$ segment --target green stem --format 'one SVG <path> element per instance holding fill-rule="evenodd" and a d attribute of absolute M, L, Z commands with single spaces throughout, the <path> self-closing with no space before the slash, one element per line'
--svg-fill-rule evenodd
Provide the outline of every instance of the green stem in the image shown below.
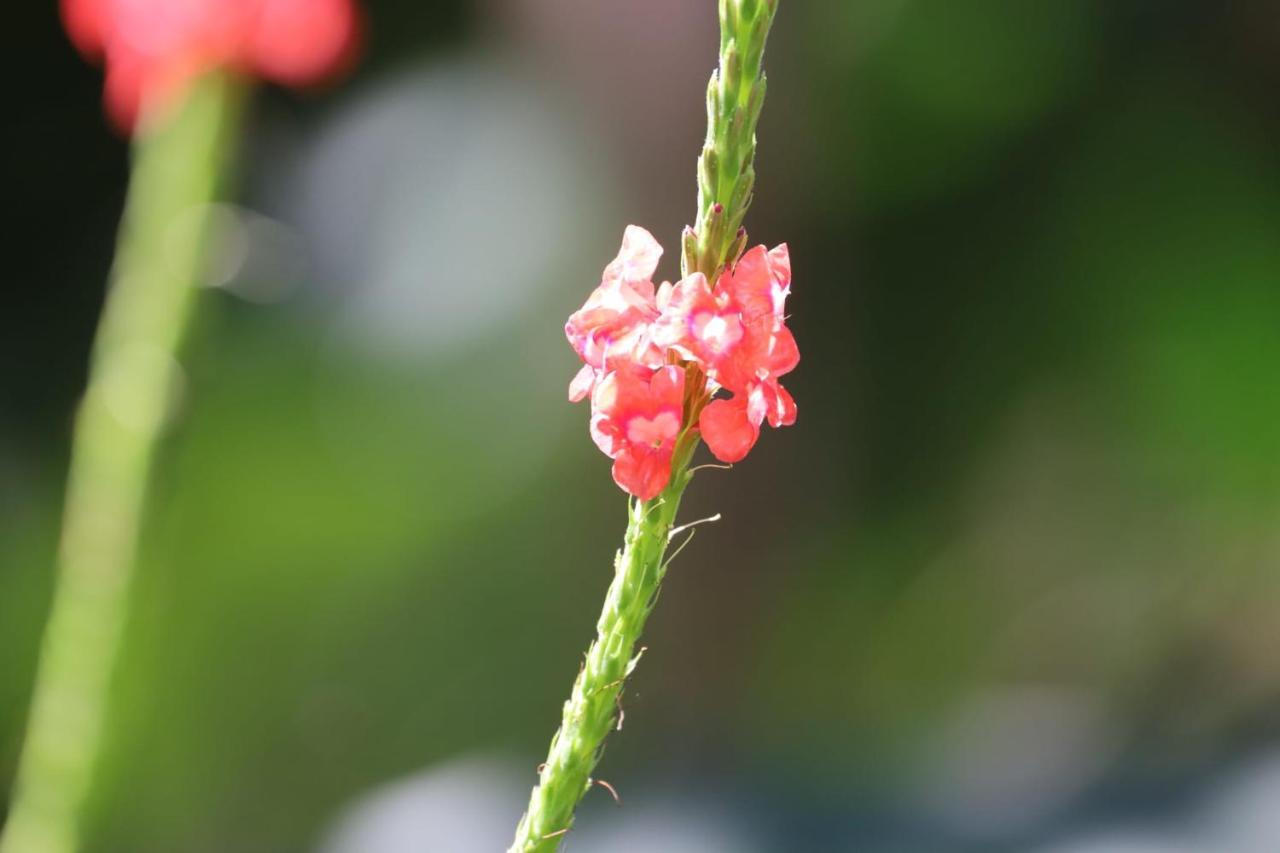
<path fill-rule="evenodd" d="M 671 482 L 661 496 L 646 502 L 631 502 L 623 550 L 615 557 L 615 575 L 607 593 L 594 638 L 564 708 L 561 725 L 551 742 L 550 750 L 508 853 L 546 853 L 557 849 L 564 835 L 572 825 L 576 806 L 592 784 L 591 775 L 600 757 L 605 736 L 620 724 L 620 696 L 625 682 L 639 658 L 635 647 L 657 596 L 666 567 L 665 556 L 672 527 L 684 489 L 693 476 L 686 469 L 697 439 L 691 434 L 682 441 L 676 455 Z"/>
<path fill-rule="evenodd" d="M 12 809 L 0 840 L 0 853 L 71 853 L 78 849 L 88 795 L 100 753 L 110 683 L 125 623 L 148 480 L 181 373 L 176 358 L 190 319 L 202 252 L 205 208 L 217 191 L 238 113 L 238 85 L 217 74 L 199 81 L 173 115 L 139 135 L 134 144 L 134 165 L 108 294 L 94 345 L 87 388 L 77 416 L 58 559 L 57 582 L 44 637 Z"/>
<path fill-rule="evenodd" d="M 608 590 L 596 634 L 564 708 L 561 723 L 508 853 L 549 853 L 556 850 L 573 823 L 575 808 L 592 784 L 591 774 L 599 760 L 606 736 L 620 721 L 619 696 L 639 657 L 634 648 L 656 599 L 666 567 L 666 550 L 679 503 L 691 477 L 687 466 L 699 439 L 696 430 L 684 433 L 675 452 L 670 485 L 656 500 L 631 504 L 624 546 L 615 561 L 615 577 Z M 776 11 L 777 0 L 720 0 L 720 63 L 708 88 L 708 134 L 698 165 L 699 186 L 697 228 L 684 230 L 682 250 L 682 273 L 702 272 L 710 278 L 740 251 L 746 235 L 740 229 L 754 186 L 755 129 L 766 91 L 762 65 L 765 42 Z M 700 393 L 686 403 L 686 424 L 693 424 L 706 400 Z M 702 387 L 703 375 L 691 368 L 691 386 Z"/>

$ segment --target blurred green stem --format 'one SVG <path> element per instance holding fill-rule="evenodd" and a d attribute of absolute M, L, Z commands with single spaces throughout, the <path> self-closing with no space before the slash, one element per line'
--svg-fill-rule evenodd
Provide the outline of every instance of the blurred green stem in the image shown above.
<path fill-rule="evenodd" d="M 53 600 L 43 640 L 29 720 L 9 818 L 0 837 L 0 853 L 70 853 L 78 849 L 87 800 L 101 751 L 109 688 L 126 619 L 146 492 L 157 448 L 183 375 L 176 358 L 191 316 L 203 246 L 207 205 L 215 198 L 237 121 L 240 90 L 235 81 L 213 74 L 198 82 L 175 112 L 137 135 L 129 192 L 107 296 L 94 345 L 87 387 L 76 420 Z"/>
<path fill-rule="evenodd" d="M 695 429 L 684 434 L 673 458 L 673 470 L 667 490 L 650 502 L 632 502 L 623 548 L 615 560 L 615 575 L 597 625 L 597 632 L 563 710 L 562 720 L 508 853 L 548 853 L 556 850 L 572 825 L 577 804 L 593 784 L 591 777 L 610 729 L 621 726 L 620 692 L 640 656 L 634 650 L 658 593 L 667 565 L 666 551 L 680 500 L 692 476 L 687 466 L 699 439 Z M 700 271 L 713 281 L 717 271 L 740 252 L 746 236 L 740 229 L 754 186 L 755 129 L 765 94 L 762 60 L 767 36 L 776 11 L 777 0 L 720 0 L 720 63 L 708 87 L 708 134 L 698 165 L 698 225 L 685 231 L 682 248 L 683 273 Z M 700 396 L 687 404 L 685 424 L 694 424 L 705 399 Z M 690 386 L 702 387 L 703 377 L 695 371 Z"/>

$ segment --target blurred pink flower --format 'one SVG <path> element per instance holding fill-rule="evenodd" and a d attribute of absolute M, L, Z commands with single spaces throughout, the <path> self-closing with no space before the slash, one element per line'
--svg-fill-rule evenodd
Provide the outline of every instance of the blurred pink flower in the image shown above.
<path fill-rule="evenodd" d="M 108 114 L 121 129 L 131 130 L 154 111 L 176 101 L 195 76 L 221 68 L 291 86 L 313 84 L 346 70 L 358 46 L 359 16 L 353 0 L 61 0 L 62 17 L 70 38 L 84 56 L 104 61 L 106 68 L 105 101 Z"/>

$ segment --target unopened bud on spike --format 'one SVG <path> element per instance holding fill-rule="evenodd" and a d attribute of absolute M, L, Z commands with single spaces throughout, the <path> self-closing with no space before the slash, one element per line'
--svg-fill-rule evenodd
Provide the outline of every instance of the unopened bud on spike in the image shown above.
<path fill-rule="evenodd" d="M 741 57 L 736 45 L 731 43 L 723 58 L 724 76 L 725 80 L 735 93 L 741 82 Z"/>
<path fill-rule="evenodd" d="M 698 252 L 698 240 L 696 231 L 690 226 L 685 226 L 681 234 L 682 246 L 681 264 L 682 268 L 682 277 L 690 274 L 696 269 Z"/>

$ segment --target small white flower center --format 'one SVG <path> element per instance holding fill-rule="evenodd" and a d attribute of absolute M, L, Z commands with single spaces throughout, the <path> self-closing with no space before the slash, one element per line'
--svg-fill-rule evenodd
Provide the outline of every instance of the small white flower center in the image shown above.
<path fill-rule="evenodd" d="M 694 322 L 695 335 L 710 349 L 716 353 L 723 353 L 739 341 L 744 334 L 739 317 L 704 312 L 696 316 Z"/>
<path fill-rule="evenodd" d="M 664 411 L 650 419 L 639 415 L 633 417 L 628 421 L 626 432 L 628 440 L 633 444 L 659 447 L 667 441 L 675 438 L 679 431 L 679 419 L 675 413 Z"/>

